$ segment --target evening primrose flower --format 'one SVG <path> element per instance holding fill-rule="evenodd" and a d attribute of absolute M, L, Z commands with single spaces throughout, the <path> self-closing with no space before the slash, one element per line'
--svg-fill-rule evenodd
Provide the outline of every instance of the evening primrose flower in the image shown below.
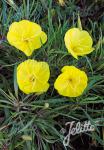
<path fill-rule="evenodd" d="M 7 39 L 11 45 L 15 47 L 23 52 L 28 56 L 30 56 L 34 50 L 35 50 L 41 47 L 43 43 L 44 44 L 47 40 L 47 36 L 45 32 L 43 32 L 41 26 L 33 22 L 31 22 L 27 20 L 23 20 L 21 21 L 12 23 L 9 28 L 9 32 L 7 34 Z"/>
<path fill-rule="evenodd" d="M 77 68 L 73 66 L 64 66 L 61 71 L 63 72 L 57 77 L 57 78 L 54 84 L 55 89 L 57 90 L 60 95 L 70 97 L 77 97 L 81 95 L 82 95 L 83 92 L 87 86 L 87 82 L 88 80 L 87 76 L 85 72 L 80 70 Z"/>
<path fill-rule="evenodd" d="M 34 93 L 39 94 L 40 92 L 40 94 L 47 91 L 49 87 L 49 83 L 48 82 L 50 75 L 49 65 L 45 62 L 39 62 L 35 60 L 29 59 L 25 61 L 18 65 L 17 70 L 17 82 L 20 89 L 22 91 L 27 94 Z"/>
<path fill-rule="evenodd" d="M 69 29 L 66 33 L 64 39 L 66 47 L 71 54 L 74 58 L 78 59 L 78 56 L 83 56 L 90 53 L 95 49 L 93 48 L 92 47 L 93 41 L 91 37 L 88 32 L 84 30 L 80 30 L 79 28 L 71 28 L 73 29 Z"/>
<path fill-rule="evenodd" d="M 65 0 L 58 0 L 58 3 L 62 6 L 66 5 L 65 4 Z"/>

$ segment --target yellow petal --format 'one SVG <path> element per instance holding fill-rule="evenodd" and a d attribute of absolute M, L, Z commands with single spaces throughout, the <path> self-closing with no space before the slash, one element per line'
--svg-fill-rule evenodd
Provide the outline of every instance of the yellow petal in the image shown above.
<path fill-rule="evenodd" d="M 47 82 L 49 80 L 50 74 L 49 65 L 45 62 L 37 62 L 36 66 L 35 64 L 34 67 L 34 73 L 36 77 L 37 75 L 38 80 L 41 79 L 42 79 L 42 82 Z"/>
<path fill-rule="evenodd" d="M 80 70 L 78 69 L 74 66 L 64 66 L 61 70 L 62 72 L 71 71 L 75 70 L 75 68 L 77 72 L 78 71 Z"/>
<path fill-rule="evenodd" d="M 78 57 L 77 53 L 76 53 L 71 49 L 67 51 L 75 58 L 78 59 Z"/>
<path fill-rule="evenodd" d="M 30 39 L 28 45 L 29 43 L 29 48 L 32 50 L 40 48 L 47 40 L 47 34 L 46 36 L 45 32 L 41 31 L 37 36 L 34 36 L 34 38 Z"/>
<path fill-rule="evenodd" d="M 81 31 L 77 28 L 71 28 L 73 29 L 69 29 L 65 34 L 65 35 L 64 39 L 65 43 L 67 49 L 73 49 L 73 43 L 75 42 L 75 38 L 77 38 L 78 38 L 79 34 L 79 31 Z M 73 42 L 73 40 L 74 40 L 74 41 Z M 76 36 L 77 36 L 77 37 L 76 37 Z"/>

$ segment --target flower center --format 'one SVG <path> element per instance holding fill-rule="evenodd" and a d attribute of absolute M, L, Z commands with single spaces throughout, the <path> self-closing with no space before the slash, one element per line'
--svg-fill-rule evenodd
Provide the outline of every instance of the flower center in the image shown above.
<path fill-rule="evenodd" d="M 35 76 L 33 75 L 31 75 L 29 79 L 30 82 L 34 82 L 35 80 Z"/>
<path fill-rule="evenodd" d="M 72 83 L 73 82 L 72 78 L 70 78 L 68 79 L 69 83 Z"/>
<path fill-rule="evenodd" d="M 24 43 L 28 43 L 30 41 L 26 40 L 23 40 L 26 42 Z"/>
<path fill-rule="evenodd" d="M 73 47 L 73 50 L 76 54 L 78 51 L 76 47 Z"/>

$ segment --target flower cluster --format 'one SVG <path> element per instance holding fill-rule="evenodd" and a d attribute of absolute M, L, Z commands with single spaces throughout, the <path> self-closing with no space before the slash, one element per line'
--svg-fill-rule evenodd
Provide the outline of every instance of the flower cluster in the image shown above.
<path fill-rule="evenodd" d="M 33 51 L 40 48 L 47 40 L 47 36 L 45 32 L 43 32 L 41 26 L 33 22 L 31 22 L 27 20 L 23 20 L 21 21 L 12 23 L 9 28 L 9 30 L 7 34 L 7 39 L 10 44 L 15 47 L 19 50 L 23 52 L 24 52 L 24 54 L 28 56 L 32 55 Z M 22 91 L 27 94 L 33 93 L 40 94 L 47 91 L 49 87 L 49 85 L 48 81 L 50 77 L 50 71 L 49 66 L 47 62 L 39 62 L 35 60 L 31 59 L 29 59 L 25 61 L 18 65 L 17 70 L 17 82 L 20 89 Z M 54 84 L 54 87 L 58 92 L 61 95 L 69 97 L 76 97 L 81 95 L 84 91 L 87 86 L 88 78 L 85 72 L 79 69 L 74 66 L 64 66 L 61 71 L 63 72 L 57 77 L 57 78 Z M 79 28 L 72 28 L 67 31 L 64 38 L 66 47 L 68 51 L 74 58 L 78 59 L 78 56 L 83 56 L 90 53 L 95 49 L 92 46 L 93 42 L 91 37 L 88 32 L 84 30 L 80 30 Z"/>

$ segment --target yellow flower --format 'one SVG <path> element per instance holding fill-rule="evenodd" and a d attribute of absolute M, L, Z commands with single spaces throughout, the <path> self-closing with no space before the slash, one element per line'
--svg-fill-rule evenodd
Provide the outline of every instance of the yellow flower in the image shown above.
<path fill-rule="evenodd" d="M 65 4 L 65 0 L 58 0 L 59 4 L 62 6 L 66 5 Z"/>
<path fill-rule="evenodd" d="M 61 71 L 63 72 L 59 75 L 54 84 L 55 89 L 57 90 L 59 94 L 64 96 L 71 97 L 77 97 L 81 95 L 82 95 L 82 94 L 84 90 L 87 86 L 87 82 L 88 80 L 87 76 L 85 72 L 80 70 L 77 68 L 73 66 L 64 66 Z"/>
<path fill-rule="evenodd" d="M 40 26 L 40 25 L 37 24 L 33 22 L 31 22 L 27 20 L 23 20 L 21 21 L 12 23 L 9 28 L 9 31 L 7 35 L 7 38 L 10 44 L 23 52 L 28 56 L 30 56 L 34 50 L 35 50 L 41 47 L 43 43 L 44 44 L 47 40 L 47 35 L 42 30 Z"/>
<path fill-rule="evenodd" d="M 66 47 L 70 53 L 71 53 L 74 58 L 78 59 L 78 56 L 82 56 L 90 53 L 95 49 L 93 48 L 92 47 L 93 42 L 91 37 L 88 32 L 84 30 L 80 30 L 79 28 L 71 28 L 73 29 L 69 29 L 66 33 L 64 39 Z"/>
<path fill-rule="evenodd" d="M 27 94 L 31 93 L 35 93 L 37 94 L 42 93 L 47 91 L 49 87 L 49 83 L 48 82 L 50 75 L 49 65 L 45 62 L 38 62 L 35 60 L 29 59 L 25 61 L 20 64 L 19 65 L 17 68 L 17 82 L 19 86 L 20 90 Z"/>

